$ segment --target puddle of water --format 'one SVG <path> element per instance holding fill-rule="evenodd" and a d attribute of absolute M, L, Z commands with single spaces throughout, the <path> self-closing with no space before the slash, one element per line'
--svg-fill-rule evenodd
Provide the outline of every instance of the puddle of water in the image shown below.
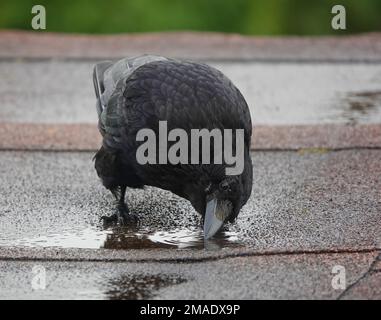
<path fill-rule="evenodd" d="M 110 249 L 145 249 L 164 248 L 187 249 L 206 249 L 211 250 L 220 249 L 226 247 L 236 247 L 240 246 L 236 233 L 227 231 L 222 231 L 213 239 L 205 241 L 201 230 L 181 229 L 176 229 L 168 231 L 155 231 L 140 229 L 117 228 L 104 230 L 94 227 L 90 227 L 80 231 L 66 232 L 57 234 L 53 234 L 32 238 L 27 238 L 10 241 L 12 245 L 28 247 L 49 247 L 72 248 L 78 248 L 97 249 L 101 248 Z"/>
<path fill-rule="evenodd" d="M 49 247 L 72 248 L 87 248 L 96 249 L 100 248 L 105 241 L 106 240 L 108 231 L 104 231 L 93 228 L 87 228 L 83 230 L 76 232 L 68 232 L 57 233 L 31 238 L 26 238 L 14 240 L 9 240 L 8 243 L 16 246 L 33 247 Z"/>
<path fill-rule="evenodd" d="M 181 278 L 177 276 L 159 275 L 124 275 L 117 279 L 110 280 L 108 284 L 111 288 L 105 292 L 106 297 L 111 300 L 127 300 L 145 299 L 152 298 L 154 292 L 162 288 L 186 282 L 186 280 Z"/>
<path fill-rule="evenodd" d="M 349 93 L 344 100 L 343 103 L 345 107 L 343 114 L 344 118 L 352 123 L 356 123 L 362 120 L 366 119 L 371 118 L 376 111 L 381 109 L 381 91 L 365 91 L 359 92 Z"/>

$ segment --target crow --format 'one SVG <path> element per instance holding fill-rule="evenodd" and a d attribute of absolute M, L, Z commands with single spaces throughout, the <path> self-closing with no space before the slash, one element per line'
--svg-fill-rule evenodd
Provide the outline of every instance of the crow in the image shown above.
<path fill-rule="evenodd" d="M 212 237 L 221 229 L 225 222 L 234 222 L 243 205 L 249 200 L 252 187 L 252 164 L 250 154 L 250 143 L 252 131 L 251 117 L 246 101 L 240 92 L 224 74 L 206 64 L 151 55 L 144 55 L 115 61 L 104 61 L 95 65 L 93 75 L 96 98 L 96 107 L 98 115 L 98 127 L 103 139 L 101 147 L 94 157 L 96 171 L 104 186 L 111 191 L 117 201 L 116 213 L 108 217 L 102 217 L 105 224 L 116 223 L 123 225 L 137 222 L 137 216 L 131 213 L 125 201 L 126 188 L 142 188 L 146 186 L 152 186 L 171 191 L 175 194 L 190 201 L 193 207 L 203 218 L 205 239 Z M 236 175 L 226 175 L 226 168 L 230 167 L 225 160 L 221 163 L 214 163 L 214 145 L 210 142 L 210 148 L 203 152 L 210 152 L 211 163 L 188 163 L 166 164 L 150 163 L 140 164 L 137 160 L 136 152 L 142 142 L 137 141 L 137 133 L 142 129 L 150 129 L 159 134 L 159 121 L 167 121 L 168 130 L 178 128 L 190 134 L 192 129 L 219 129 L 224 133 L 224 129 L 243 130 L 244 148 L 243 171 Z M 237 148 L 234 137 L 231 148 Z M 200 146 L 200 160 L 203 151 Z"/>

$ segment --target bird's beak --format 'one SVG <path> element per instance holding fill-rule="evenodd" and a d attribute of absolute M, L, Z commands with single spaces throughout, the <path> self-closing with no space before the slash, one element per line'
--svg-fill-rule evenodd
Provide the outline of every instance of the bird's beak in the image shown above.
<path fill-rule="evenodd" d="M 208 201 L 206 205 L 205 217 L 204 222 L 204 239 L 208 239 L 212 237 L 220 230 L 224 223 L 226 219 L 230 214 L 231 210 L 231 203 L 228 201 L 215 199 L 211 199 L 213 200 Z"/>

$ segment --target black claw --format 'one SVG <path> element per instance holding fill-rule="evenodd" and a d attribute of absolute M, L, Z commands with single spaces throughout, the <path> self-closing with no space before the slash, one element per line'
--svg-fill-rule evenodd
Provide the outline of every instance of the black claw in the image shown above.
<path fill-rule="evenodd" d="M 128 218 L 130 222 L 130 223 L 137 224 L 139 221 L 139 219 L 137 215 L 135 214 L 130 214 L 129 213 Z"/>
<path fill-rule="evenodd" d="M 138 223 L 138 219 L 136 215 L 134 214 L 126 214 L 122 216 L 120 216 L 118 221 L 121 226 L 137 225 L 136 224 Z"/>
<path fill-rule="evenodd" d="M 101 219 L 103 222 L 103 226 L 107 227 L 111 225 L 118 225 L 123 226 L 136 225 L 139 221 L 138 217 L 134 214 L 131 214 L 124 212 L 117 211 L 119 212 L 110 216 L 102 216 Z"/>
<path fill-rule="evenodd" d="M 103 221 L 103 225 L 106 227 L 116 223 L 118 222 L 118 218 L 117 214 L 114 214 L 110 216 L 103 216 L 99 219 L 102 221 Z"/>
<path fill-rule="evenodd" d="M 117 224 L 121 226 L 127 226 L 133 224 L 133 225 L 137 224 L 138 220 L 137 216 L 133 214 L 129 214 L 129 210 L 124 200 L 125 196 L 126 186 L 122 186 L 112 189 L 111 191 L 115 197 L 117 201 L 117 206 L 116 213 L 109 217 L 105 216 L 101 217 L 103 221 L 105 228 L 111 224 Z"/>

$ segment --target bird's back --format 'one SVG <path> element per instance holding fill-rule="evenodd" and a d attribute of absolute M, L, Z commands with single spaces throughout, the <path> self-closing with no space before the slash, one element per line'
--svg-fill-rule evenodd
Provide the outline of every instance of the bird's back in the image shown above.
<path fill-rule="evenodd" d="M 123 160 L 144 184 L 154 185 L 167 189 L 181 181 L 182 172 L 178 170 L 178 166 L 165 165 L 149 166 L 139 166 L 136 162 L 136 150 L 139 144 L 136 140 L 136 134 L 141 129 L 151 129 L 158 135 L 159 121 L 167 121 L 168 131 L 179 128 L 184 130 L 188 133 L 193 129 L 244 129 L 245 149 L 249 149 L 251 134 L 251 120 L 249 110 L 244 98 L 230 80 L 219 71 L 205 64 L 186 61 L 180 61 L 153 56 L 144 56 L 133 59 L 124 59 L 113 64 L 109 62 L 98 65 L 99 73 L 96 66 L 94 73 L 94 79 L 98 100 L 99 120 L 99 127 L 103 137 L 103 150 L 122 150 Z"/>
<path fill-rule="evenodd" d="M 97 99 L 96 106 L 97 112 L 99 119 L 99 128 L 103 136 L 107 132 L 106 127 L 108 122 L 113 122 L 110 121 L 117 106 L 110 99 L 117 89 L 119 85 L 123 90 L 125 86 L 124 85 L 129 76 L 138 68 L 150 62 L 168 60 L 164 57 L 152 55 L 143 55 L 140 56 L 122 59 L 114 63 L 110 61 L 104 61 L 96 64 L 93 73 L 93 79 L 95 91 Z M 111 126 L 110 130 L 113 131 Z"/>
<path fill-rule="evenodd" d="M 126 80 L 123 92 L 123 106 L 124 114 L 130 125 L 129 131 L 133 134 L 142 128 L 156 128 L 158 121 L 167 121 L 168 129 L 180 128 L 186 131 L 193 129 L 215 129 L 245 129 L 245 136 L 250 139 L 251 133 L 251 120 L 249 110 L 245 100 L 239 91 L 226 76 L 219 71 L 207 65 L 188 61 L 166 60 L 152 62 L 144 65 L 135 70 Z"/>

